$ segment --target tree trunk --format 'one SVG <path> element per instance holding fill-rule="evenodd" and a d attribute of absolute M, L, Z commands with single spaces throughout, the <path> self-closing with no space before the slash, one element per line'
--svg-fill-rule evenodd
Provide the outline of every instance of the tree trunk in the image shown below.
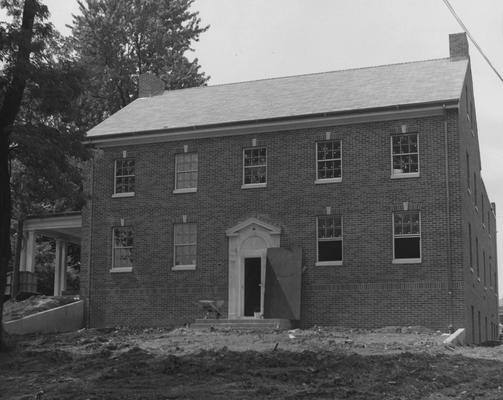
<path fill-rule="evenodd" d="M 33 37 L 33 26 L 37 5 L 37 0 L 25 0 L 23 10 L 22 22 L 17 54 L 10 83 L 7 88 L 0 111 L 0 350 L 5 349 L 3 334 L 3 305 L 8 264 L 11 258 L 10 234 L 11 214 L 11 200 L 9 158 L 10 134 L 20 108 L 22 98 L 29 72 L 32 35 Z"/>
<path fill-rule="evenodd" d="M 23 240 L 23 236 L 24 216 L 19 216 L 17 223 L 16 250 L 15 248 L 15 260 L 13 266 L 12 278 L 11 283 L 11 298 L 16 300 L 19 293 L 20 262 L 22 249 Z"/>

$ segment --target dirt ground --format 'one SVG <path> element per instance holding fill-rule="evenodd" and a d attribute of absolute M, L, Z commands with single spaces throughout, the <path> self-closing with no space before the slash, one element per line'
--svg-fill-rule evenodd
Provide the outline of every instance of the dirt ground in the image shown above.
<path fill-rule="evenodd" d="M 0 399 L 83 399 L 343 399 L 503 399 L 503 346 L 449 348 L 441 344 L 446 336 L 420 327 L 389 327 L 372 331 L 327 328 L 287 331 L 251 331 L 172 329 L 88 329 L 73 333 L 11 337 L 12 350 L 0 356 Z"/>

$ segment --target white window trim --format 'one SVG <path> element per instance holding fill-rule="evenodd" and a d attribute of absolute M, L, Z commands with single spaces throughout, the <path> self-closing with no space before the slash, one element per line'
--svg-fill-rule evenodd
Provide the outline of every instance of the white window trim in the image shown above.
<path fill-rule="evenodd" d="M 172 193 L 192 193 L 197 192 L 197 183 L 199 182 L 196 182 L 196 186 L 187 188 L 177 188 L 177 184 L 178 180 L 177 178 L 179 172 L 196 172 L 198 175 L 197 178 L 199 179 L 199 172 L 198 174 L 199 167 L 199 156 L 197 161 L 198 167 L 196 170 L 179 171 L 178 166 L 176 161 L 178 155 L 185 155 L 194 154 L 198 155 L 198 153 L 196 152 L 193 152 L 189 153 L 179 153 L 175 154 L 175 188 Z"/>
<path fill-rule="evenodd" d="M 181 265 L 173 266 L 172 269 L 174 271 L 194 270 L 196 270 L 196 265 L 194 264 L 189 264 L 187 265 Z"/>
<path fill-rule="evenodd" d="M 242 184 L 241 189 L 261 188 L 266 187 L 267 187 L 268 177 L 268 156 L 267 147 L 265 146 L 258 146 L 256 147 L 251 147 L 243 148 L 242 157 Z M 266 161 L 264 165 L 255 165 L 250 167 L 260 167 L 265 166 L 266 170 L 266 175 L 265 173 L 266 180 L 267 181 L 263 183 L 259 183 L 245 184 L 245 151 L 248 150 L 258 149 L 262 149 L 263 147 L 266 151 Z"/>
<path fill-rule="evenodd" d="M 131 267 L 120 267 L 114 268 L 112 267 L 109 271 L 109 272 L 114 273 L 119 273 L 132 272 L 133 270 L 133 268 Z"/>
<path fill-rule="evenodd" d="M 263 188 L 267 187 L 267 183 L 257 183 L 255 184 L 243 184 L 241 187 L 241 189 L 248 189 L 259 188 Z"/>
<path fill-rule="evenodd" d="M 395 235 L 394 228 L 395 227 L 394 220 L 395 216 L 395 212 L 392 213 L 392 252 L 393 250 L 392 257 L 392 264 L 417 264 L 422 263 L 422 222 L 421 213 L 419 210 L 419 235 L 416 234 L 412 235 Z M 399 259 L 395 258 L 395 238 L 402 238 L 419 237 L 419 246 L 420 258 L 409 258 Z M 396 213 L 400 213 L 400 211 L 396 211 Z M 407 210 L 402 212 L 408 212 Z M 412 211 L 417 211 L 415 210 L 409 210 Z"/>
<path fill-rule="evenodd" d="M 194 245 L 196 248 L 196 259 L 197 257 L 197 224 L 193 223 L 187 223 L 195 225 L 196 229 L 196 239 L 195 243 L 175 243 L 175 226 L 178 225 L 184 225 L 182 224 L 174 224 L 173 227 L 173 265 L 172 270 L 176 271 L 177 270 L 195 270 L 197 264 L 184 264 L 176 265 L 176 246 L 190 246 Z"/>
<path fill-rule="evenodd" d="M 342 140 L 340 139 L 334 139 L 332 140 L 327 140 L 319 141 L 315 142 L 315 172 L 316 178 L 314 182 L 316 184 L 322 184 L 337 183 L 342 182 L 343 171 L 342 166 Z M 341 166 L 341 177 L 331 178 L 318 178 L 318 145 L 319 143 L 330 142 L 336 142 L 337 140 L 340 144 L 340 150 L 341 158 L 340 156 Z M 339 160 L 337 159 L 331 159 L 334 160 Z"/>
<path fill-rule="evenodd" d="M 195 187 L 191 188 L 189 188 L 177 189 L 173 190 L 174 195 L 175 194 L 188 193 L 195 193 L 197 192 L 197 188 Z"/>
<path fill-rule="evenodd" d="M 128 197 L 132 197 L 135 196 L 135 192 L 124 192 L 118 193 L 116 192 L 117 186 L 117 162 L 125 159 L 117 159 L 115 160 L 114 161 L 114 190 L 112 196 L 112 198 Z M 135 185 L 136 187 L 136 159 L 135 161 L 135 174 L 133 175 L 121 175 L 121 177 L 131 176 L 135 176 Z M 129 159 L 133 159 L 135 158 L 129 157 Z"/>
<path fill-rule="evenodd" d="M 119 273 L 124 272 L 132 272 L 133 268 L 134 267 L 115 267 L 115 248 L 116 250 L 115 243 L 115 237 L 114 233 L 115 229 L 122 228 L 124 227 L 113 226 L 115 227 L 112 227 L 112 244 L 111 242 L 112 248 L 112 252 L 111 267 L 110 272 L 115 272 Z M 129 248 L 129 247 L 120 247 L 121 249 L 124 248 Z M 134 245 L 130 247 L 132 249 L 134 248 Z M 133 239 L 134 241 L 134 236 Z"/>
<path fill-rule="evenodd" d="M 342 182 L 342 177 L 340 178 L 332 178 L 322 179 L 318 179 L 313 182 L 316 184 L 324 184 L 337 183 Z"/>
<path fill-rule="evenodd" d="M 335 238 L 331 240 L 324 240 L 327 241 L 341 241 L 341 253 L 342 259 L 340 260 L 323 261 L 319 261 L 319 238 L 318 236 L 319 232 L 318 225 L 319 217 L 323 217 L 328 215 L 320 215 L 316 217 L 316 259 L 315 266 L 342 266 L 344 258 L 344 242 L 343 238 L 344 234 L 343 227 L 343 215 L 340 216 L 341 220 L 341 234 L 340 238 Z"/>
<path fill-rule="evenodd" d="M 121 193 L 114 193 L 112 196 L 112 198 L 120 198 L 129 197 L 133 197 L 135 196 L 135 192 L 123 192 Z"/>
<path fill-rule="evenodd" d="M 390 145 L 391 167 L 391 172 L 390 179 L 411 178 L 415 178 L 420 177 L 420 171 L 421 173 L 420 164 L 420 138 L 418 133 L 410 132 L 412 133 L 405 133 L 401 134 L 391 135 L 390 140 Z M 417 139 L 417 145 L 418 167 L 418 172 L 401 173 L 403 172 L 395 172 L 393 168 L 393 137 L 398 136 L 402 136 L 404 135 L 416 135 Z M 414 154 L 412 153 L 403 153 L 406 154 Z"/>
<path fill-rule="evenodd" d="M 343 261 L 342 260 L 340 261 L 321 261 L 323 262 L 317 261 L 315 264 L 315 266 L 319 267 L 320 266 L 341 266 L 343 265 Z"/>

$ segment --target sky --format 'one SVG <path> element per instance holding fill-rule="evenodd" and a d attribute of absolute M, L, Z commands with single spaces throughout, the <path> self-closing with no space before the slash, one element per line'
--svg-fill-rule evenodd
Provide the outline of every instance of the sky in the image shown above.
<path fill-rule="evenodd" d="M 441 0 L 195 0 L 191 9 L 199 12 L 202 24 L 211 26 L 193 46 L 193 56 L 198 58 L 203 71 L 211 77 L 209 84 L 216 84 L 395 63 L 449 57 L 448 34 L 463 31 Z M 497 206 L 498 249 L 499 259 L 503 260 L 502 234 L 503 228 L 503 160 L 503 85 L 471 42 L 470 49 L 483 177 L 489 197 Z M 449 0 L 452 5 L 482 49 L 503 76 L 503 0 Z M 71 14 L 79 13 L 76 0 L 44 0 L 51 12 L 53 24 L 64 34 L 70 33 L 64 25 L 72 23 Z M 499 287 L 503 289 L 503 262 L 499 261 Z"/>

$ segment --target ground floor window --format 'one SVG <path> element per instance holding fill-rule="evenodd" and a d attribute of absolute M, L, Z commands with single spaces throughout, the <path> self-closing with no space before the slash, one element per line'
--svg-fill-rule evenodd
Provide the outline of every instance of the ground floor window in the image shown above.
<path fill-rule="evenodd" d="M 402 263 L 407 262 L 421 262 L 421 236 L 420 211 L 404 211 L 393 213 L 393 244 L 394 262 Z"/>
<path fill-rule="evenodd" d="M 333 265 L 342 264 L 343 248 L 342 219 L 340 215 L 317 216 L 317 265 Z"/>
<path fill-rule="evenodd" d="M 197 231 L 196 224 L 187 223 L 183 224 L 174 224 L 174 269 L 181 269 L 186 267 L 186 269 L 195 268 L 196 264 Z"/>
<path fill-rule="evenodd" d="M 112 251 L 112 270 L 119 270 L 132 269 L 132 262 L 133 240 L 133 232 L 132 227 L 128 226 L 120 227 L 113 228 Z"/>

